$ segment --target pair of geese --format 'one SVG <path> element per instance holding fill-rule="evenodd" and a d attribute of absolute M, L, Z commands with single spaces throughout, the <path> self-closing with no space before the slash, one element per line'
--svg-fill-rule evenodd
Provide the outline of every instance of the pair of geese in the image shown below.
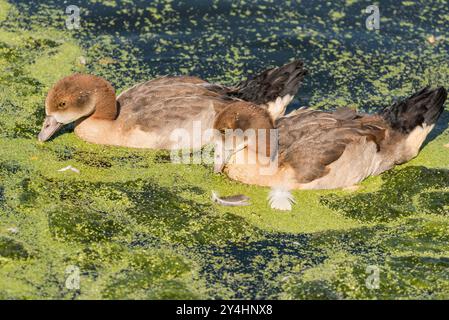
<path fill-rule="evenodd" d="M 417 156 L 422 144 L 442 113 L 448 92 L 442 87 L 434 89 L 426 88 L 376 114 L 362 114 L 345 108 L 332 112 L 300 109 L 284 116 L 287 105 L 293 100 L 307 73 L 302 61 L 297 60 L 281 67 L 270 69 L 234 87 L 228 87 L 209 83 L 194 76 L 164 77 L 138 84 L 116 97 L 114 89 L 107 80 L 93 75 L 76 74 L 63 78 L 50 89 L 45 103 L 46 117 L 38 139 L 45 142 L 66 124 L 75 122 L 75 133 L 82 139 L 92 143 L 139 148 L 166 149 L 189 147 L 177 144 L 170 138 L 173 130 L 181 128 L 192 134 L 193 122 L 200 122 L 202 133 L 214 128 L 218 133 L 200 142 L 201 146 L 214 142 L 222 144 L 229 130 L 276 131 L 277 142 L 259 147 L 257 133 L 252 144 L 248 136 L 246 142 L 217 153 L 215 172 L 224 171 L 230 178 L 244 183 L 272 187 L 269 197 L 271 208 L 290 211 L 294 200 L 290 193 L 291 189 L 329 189 L 350 187 L 357 184 L 369 176 L 377 175 Z M 278 164 L 271 174 L 264 174 L 261 169 L 274 161 Z M 238 158 L 247 159 L 255 155 L 256 162 L 234 161 Z"/>

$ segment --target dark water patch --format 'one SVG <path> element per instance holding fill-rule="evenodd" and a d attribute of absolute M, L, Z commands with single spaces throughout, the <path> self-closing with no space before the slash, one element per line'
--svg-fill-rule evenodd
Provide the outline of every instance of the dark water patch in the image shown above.
<path fill-rule="evenodd" d="M 207 145 L 199 150 L 178 150 L 172 154 L 170 151 L 162 150 L 157 151 L 156 156 L 155 154 L 154 162 L 162 164 L 171 163 L 177 163 L 180 161 L 183 163 L 187 163 L 188 165 L 193 164 L 201 166 L 201 167 L 210 169 L 211 165 L 206 163 L 201 159 L 212 159 L 214 156 L 214 150 Z"/>
<path fill-rule="evenodd" d="M 433 47 L 426 43 L 425 35 L 440 33 L 444 30 L 448 8 L 441 2 L 433 1 L 417 9 L 416 5 L 409 6 L 397 1 L 382 1 L 381 19 L 381 32 L 368 31 L 365 26 L 367 4 L 362 1 L 354 1 L 349 4 L 344 1 L 301 1 L 273 3 L 265 0 L 228 2 L 224 1 L 200 1 L 184 0 L 173 2 L 136 0 L 131 2 L 116 2 L 112 5 L 94 1 L 86 1 L 79 5 L 82 12 L 82 29 L 73 32 L 89 50 L 91 60 L 97 62 L 97 56 L 106 54 L 121 62 L 113 65 L 101 66 L 96 63 L 88 64 L 89 71 L 106 76 L 119 88 L 130 87 L 129 79 L 138 82 L 158 75 L 175 74 L 193 74 L 203 78 L 228 84 L 234 84 L 266 68 L 282 64 L 294 58 L 303 58 L 311 72 L 297 100 L 289 109 L 310 105 L 324 109 L 355 103 L 363 110 L 375 112 L 384 106 L 378 102 L 389 104 L 392 98 L 380 99 L 389 91 L 410 86 L 416 89 L 424 84 L 424 75 L 432 66 L 445 65 L 448 42 L 441 41 Z M 51 0 L 43 4 L 20 0 L 14 0 L 21 12 L 26 12 L 33 16 L 30 20 L 40 25 L 61 27 L 60 3 L 56 0 Z M 137 59 L 123 59 L 123 54 L 116 48 L 111 48 L 110 43 L 115 43 L 125 49 Z M 444 84 L 444 78 L 435 69 L 435 77 L 428 82 Z M 413 93 L 406 90 L 401 96 Z M 25 28 L 31 21 L 23 21 Z M 377 101 L 370 101 L 375 96 Z"/>
<path fill-rule="evenodd" d="M 131 248 L 159 248 L 165 245 L 169 247 L 170 243 L 162 240 L 161 238 L 154 235 L 149 234 L 141 232 L 137 232 L 133 235 L 133 239 L 130 241 L 129 246 Z"/>
<path fill-rule="evenodd" d="M 25 259 L 29 257 L 30 255 L 28 251 L 23 244 L 11 238 L 9 238 L 4 236 L 0 236 L 0 256 L 7 258 L 16 259 Z"/>
<path fill-rule="evenodd" d="M 447 235 L 448 225 L 424 219 L 408 219 L 402 224 L 395 226 L 378 226 L 342 231 L 323 232 L 312 236 L 307 243 L 309 248 L 319 248 L 324 254 L 325 259 L 320 263 L 292 272 L 282 286 L 284 297 L 291 299 L 355 299 L 366 298 L 389 299 L 397 297 L 425 299 L 443 297 L 447 291 L 448 276 L 447 271 L 448 258 L 446 249 L 449 242 Z M 378 269 L 380 289 L 372 290 L 366 285 L 373 269 Z M 307 261 L 308 255 L 302 259 Z"/>
<path fill-rule="evenodd" d="M 342 296 L 338 291 L 334 290 L 335 283 L 323 280 L 303 281 L 302 277 L 303 273 L 310 269 L 319 268 L 335 258 L 332 254 L 339 253 L 343 253 L 349 256 L 355 256 L 364 261 L 364 265 L 357 267 L 357 272 L 363 273 L 366 265 L 383 265 L 388 254 L 387 248 L 377 239 L 380 234 L 388 232 L 388 228 L 379 226 L 371 228 L 366 227 L 345 231 L 332 231 L 322 232 L 306 236 L 300 236 L 295 239 L 295 236 L 286 237 L 285 235 L 278 234 L 277 241 L 273 244 L 277 249 L 280 242 L 288 241 L 295 250 L 297 255 L 291 265 L 280 264 L 283 268 L 279 270 L 285 277 L 277 283 L 277 290 L 264 297 L 265 298 L 272 296 L 279 297 L 279 295 L 285 291 L 296 290 L 296 299 L 340 299 Z M 302 280 L 291 287 L 290 280 L 297 277 Z M 334 273 L 338 268 L 337 264 Z"/>
<path fill-rule="evenodd" d="M 115 242 L 108 242 L 110 243 L 100 242 L 96 243 L 92 242 L 86 244 L 80 247 L 79 251 L 75 254 L 68 256 L 64 259 L 64 264 L 78 266 L 83 273 L 84 274 L 94 280 L 97 280 L 110 266 L 120 262 L 126 260 L 130 252 L 126 242 L 119 241 Z"/>
<path fill-rule="evenodd" d="M 33 206 L 36 194 L 30 186 L 29 172 L 16 161 L 0 161 L 0 181 L 2 181 L 2 185 L 0 185 L 0 207 L 5 215 L 9 216 L 10 215 L 19 216 L 20 214 L 16 209 L 17 204 L 28 206 Z"/>
<path fill-rule="evenodd" d="M 0 57 L 6 59 L 9 63 L 13 64 L 16 63 L 21 62 L 22 58 L 19 53 L 19 50 L 6 44 L 7 43 L 0 42 Z"/>
<path fill-rule="evenodd" d="M 342 231 L 330 231 L 307 235 L 296 235 L 281 233 L 262 233 L 263 239 L 242 244 L 219 247 L 209 246 L 190 248 L 191 252 L 183 253 L 193 257 L 201 257 L 202 274 L 211 285 L 211 289 L 218 284 L 234 294 L 229 298 L 238 299 L 278 299 L 285 294 L 298 299 L 338 299 L 344 297 L 344 292 L 355 284 L 349 283 L 345 284 L 337 278 L 341 268 L 341 279 L 348 279 L 348 273 L 345 277 L 343 272 L 353 272 L 356 276 L 357 286 L 364 287 L 366 269 L 368 265 L 384 266 L 387 262 L 389 256 L 395 248 L 395 243 L 386 241 L 396 236 L 397 229 L 383 226 L 375 226 Z M 327 273 L 334 272 L 337 279 L 304 280 L 304 273 L 316 268 L 319 272 Z M 326 265 L 335 260 L 335 270 L 327 272 Z M 357 257 L 358 261 L 355 265 L 349 257 Z M 365 296 L 369 296 L 369 290 L 361 288 Z M 224 298 L 216 292 L 215 299 Z M 400 233 L 399 238 L 407 238 Z M 340 259 L 339 254 L 343 255 Z"/>
<path fill-rule="evenodd" d="M 42 103 L 41 105 L 37 105 L 29 120 L 32 125 L 33 130 L 32 135 L 33 133 L 33 138 L 37 139 L 37 136 L 41 129 L 45 118 L 46 117 L 45 104 L 44 98 L 42 99 Z M 62 131 L 66 128 L 62 128 L 61 131 Z M 61 132 L 57 132 L 57 134 L 59 133 Z"/>
<path fill-rule="evenodd" d="M 181 187 L 165 188 L 154 182 L 139 180 L 123 183 L 102 183 L 47 181 L 42 187 L 41 192 L 53 199 L 52 207 L 49 211 L 49 219 L 50 227 L 55 234 L 71 241 L 89 242 L 94 241 L 101 241 L 113 236 L 123 237 L 128 233 L 128 229 L 139 225 L 145 228 L 147 234 L 165 239 L 175 243 L 225 243 L 229 241 L 240 242 L 255 235 L 254 230 L 245 220 L 230 213 L 220 214 L 216 213 L 211 205 L 201 204 L 180 195 L 185 189 Z M 102 203 L 106 202 L 103 209 L 99 209 L 97 202 Z"/>
<path fill-rule="evenodd" d="M 424 213 L 433 214 L 445 215 L 449 215 L 449 192 L 427 192 L 419 195 L 419 207 Z"/>
<path fill-rule="evenodd" d="M 37 38 L 29 37 L 25 42 L 24 47 L 29 50 L 40 50 L 53 49 L 59 47 L 61 44 L 61 42 L 57 42 L 51 39 L 45 38 Z"/>
<path fill-rule="evenodd" d="M 115 237 L 125 236 L 130 232 L 128 228 L 129 222 L 126 218 L 119 215 L 115 215 L 109 212 L 99 210 L 87 204 L 78 203 L 80 205 L 59 204 L 48 211 L 48 217 L 49 227 L 54 237 L 70 241 L 85 243 L 108 241 L 112 241 Z"/>
<path fill-rule="evenodd" d="M 35 129 L 33 125 L 29 122 L 31 116 L 25 120 L 21 114 L 21 107 L 7 98 L 0 100 L 0 113 L 3 115 L 0 119 L 0 137 L 13 138 L 29 138 L 35 134 Z"/>
<path fill-rule="evenodd" d="M 326 254 L 318 247 L 312 247 L 310 241 L 311 236 L 305 235 L 294 235 L 279 233 L 263 233 L 263 240 L 250 242 L 243 244 L 221 247 L 210 246 L 193 249 L 196 255 L 200 257 L 203 264 L 202 273 L 208 283 L 215 285 L 219 284 L 234 293 L 230 298 L 237 299 L 263 299 L 276 298 L 281 291 L 282 277 L 289 274 L 298 264 L 302 270 L 323 262 L 326 258 Z M 219 299 L 224 297 L 218 295 L 213 298 Z"/>
<path fill-rule="evenodd" d="M 112 167 L 113 165 L 109 160 L 107 156 L 102 156 L 98 154 L 82 151 L 76 151 L 73 155 L 73 159 L 79 162 L 91 167 L 107 169 Z"/>
<path fill-rule="evenodd" d="M 384 226 L 376 226 L 374 227 L 365 227 L 357 228 L 347 231 L 333 231 L 321 232 L 314 235 L 311 238 L 312 245 L 319 247 L 332 246 L 336 251 L 343 250 L 352 255 L 356 255 L 360 257 L 364 257 L 368 260 L 372 259 L 378 259 L 388 253 L 388 250 L 380 244 L 382 240 L 377 238 L 378 235 L 389 231 L 388 227 Z"/>
<path fill-rule="evenodd" d="M 20 166 L 19 162 L 12 160 L 14 161 L 8 161 L 0 162 L 0 179 L 8 180 L 4 184 L 4 188 L 6 189 L 14 195 L 13 199 L 16 205 L 21 205 L 31 207 L 34 205 L 37 198 L 39 194 L 39 191 L 35 190 L 33 184 L 33 180 L 31 177 L 33 174 L 28 168 Z"/>
<path fill-rule="evenodd" d="M 445 169 L 432 169 L 419 166 L 421 167 L 409 167 L 399 170 L 393 170 L 383 174 L 382 179 L 385 181 L 379 191 L 368 193 L 363 193 L 347 196 L 341 196 L 333 195 L 322 197 L 320 202 L 332 209 L 340 211 L 345 215 L 351 218 L 363 221 L 391 221 L 401 217 L 424 212 L 443 213 L 447 198 L 447 191 L 424 193 L 429 189 L 440 189 L 449 187 L 449 170 Z M 417 205 L 413 202 L 414 196 L 425 194 L 422 201 Z"/>
<path fill-rule="evenodd" d="M 65 146 L 58 146 L 52 150 L 55 154 L 58 161 L 67 161 L 74 160 L 88 166 L 98 168 L 111 168 L 113 165 L 109 159 L 108 155 L 101 155 L 97 153 L 90 152 L 79 150 L 73 147 Z"/>
<path fill-rule="evenodd" d="M 24 96 L 28 94 L 39 94 L 43 88 L 43 84 L 37 80 L 26 75 L 25 72 L 20 69 L 15 69 L 13 64 L 13 71 L 10 73 L 5 75 L 1 78 L 0 83 L 7 84 L 10 86 L 15 83 L 18 90 L 14 93 L 19 96 Z"/>
<path fill-rule="evenodd" d="M 27 206 L 32 206 L 34 203 L 36 199 L 39 194 L 39 192 L 35 190 L 34 189 L 31 185 L 32 183 L 32 179 L 27 177 L 24 177 L 19 183 L 19 187 L 22 192 L 20 193 L 19 200 L 20 204 Z"/>
<path fill-rule="evenodd" d="M 148 168 L 149 166 L 144 156 L 142 156 L 134 154 L 129 154 L 131 155 L 115 156 L 111 156 L 111 161 L 116 165 L 124 165 L 128 166 L 132 168 Z"/>
<path fill-rule="evenodd" d="M 424 148 L 432 141 L 437 137 L 444 133 L 448 134 L 449 132 L 445 131 L 449 128 L 449 111 L 445 109 L 436 123 L 434 129 L 430 132 L 425 141 L 423 144 L 422 148 Z M 447 86 L 446 89 L 449 89 Z"/>
<path fill-rule="evenodd" d="M 127 195 L 134 205 L 128 212 L 136 221 L 149 227 L 162 237 L 161 231 L 167 236 L 168 234 L 173 241 L 183 243 L 204 243 L 234 241 L 238 242 L 243 241 L 250 236 L 253 229 L 244 219 L 230 213 L 220 214 L 215 213 L 212 206 L 208 204 L 201 204 L 189 199 L 179 196 L 181 189 L 175 187 L 171 190 L 151 183 L 145 183 L 137 190 L 124 185 Z"/>
<path fill-rule="evenodd" d="M 36 138 L 36 128 L 34 124 L 31 124 L 27 122 L 18 121 L 15 125 L 11 135 L 5 135 L 5 137 L 14 138 Z M 39 122 L 36 119 L 35 123 Z"/>
<path fill-rule="evenodd" d="M 332 282 L 324 280 L 315 280 L 304 282 L 298 280 L 288 284 L 284 287 L 289 293 L 289 295 L 294 297 L 295 300 L 341 300 L 343 297 L 335 288 Z"/>
<path fill-rule="evenodd" d="M 178 278 L 191 271 L 189 264 L 182 258 L 176 255 L 165 253 L 160 253 L 153 251 L 142 251 L 132 255 L 126 268 L 114 273 L 102 294 L 104 298 L 111 299 L 121 299 L 130 297 L 152 299 L 188 299 L 199 298 L 181 281 Z"/>
<path fill-rule="evenodd" d="M 308 299 L 338 299 L 364 297 L 392 297 L 397 296 L 412 297 L 414 293 L 409 289 L 411 277 L 408 269 L 416 266 L 413 277 L 417 279 L 428 273 L 435 272 L 439 275 L 448 262 L 446 257 L 419 256 L 419 254 L 439 253 L 442 245 L 445 246 L 449 239 L 445 240 L 439 236 L 439 226 L 434 226 L 432 221 L 411 219 L 403 224 L 393 227 L 382 226 L 358 228 L 353 230 L 323 232 L 311 235 L 294 235 L 279 233 L 261 233 L 261 240 L 244 243 L 221 246 L 188 245 L 164 243 L 157 237 L 151 239 L 142 233 L 135 240 L 132 248 L 153 251 L 172 247 L 169 251 L 198 262 L 201 267 L 201 277 L 205 279 L 211 297 L 217 299 L 224 298 L 265 299 L 285 297 Z M 104 296 L 109 298 L 132 297 L 134 292 L 139 292 L 139 297 L 183 297 L 187 299 L 196 296 L 177 280 L 166 282 L 167 274 L 160 271 L 160 262 L 152 262 L 149 272 L 140 267 L 132 265 L 114 274 Z M 381 268 L 381 290 L 369 290 L 365 284 L 368 265 Z M 442 282 L 433 290 L 430 282 L 424 281 L 422 293 L 418 290 L 416 294 L 423 298 L 428 290 L 432 294 L 440 294 L 444 288 Z M 176 279 L 178 275 L 177 263 L 162 268 Z M 416 251 L 417 256 L 401 257 L 394 256 L 408 250 Z M 304 274 L 311 272 L 322 279 L 312 279 Z M 126 288 L 126 278 L 131 282 L 130 286 Z"/>
<path fill-rule="evenodd" d="M 447 272 L 449 265 L 449 261 L 447 257 L 440 258 L 424 256 L 403 256 L 391 258 L 389 262 L 389 281 L 382 282 L 383 297 L 390 299 L 395 297 L 404 298 L 427 299 L 444 299 L 447 295 L 447 284 L 449 280 L 449 273 Z"/>
<path fill-rule="evenodd" d="M 170 163 L 172 162 L 170 153 L 167 151 L 158 151 L 156 155 L 155 156 L 155 160 L 153 160 L 157 163 L 163 164 L 166 163 Z"/>
<path fill-rule="evenodd" d="M 0 112 L 2 116 L 0 119 L 0 137 L 13 138 L 33 138 L 37 136 L 36 127 L 41 125 L 43 117 L 41 114 L 42 108 L 38 108 L 40 112 L 29 112 L 15 101 L 6 96 L 0 99 Z M 39 89 L 40 83 L 38 83 L 32 79 L 14 75 L 10 75 L 2 78 L 0 75 L 0 85 L 4 84 L 8 86 L 14 86 L 13 90 L 6 92 L 14 95 L 13 99 L 27 95 L 24 93 L 35 94 Z M 17 81 L 20 83 L 17 87 L 13 81 Z M 10 79 L 12 76 L 14 80 Z"/>
<path fill-rule="evenodd" d="M 31 177 L 32 173 L 27 169 L 22 167 L 18 162 L 13 160 L 14 161 L 8 161 L 0 162 L 0 179 L 6 179 L 5 184 L 2 188 L 10 190 L 15 195 L 14 200 L 17 200 L 19 205 L 32 206 L 37 197 L 39 192 L 35 190 L 33 185 L 33 181 Z"/>
<path fill-rule="evenodd" d="M 72 160 L 75 152 L 76 152 L 76 149 L 74 147 L 64 146 L 58 146 L 54 148 L 49 149 L 54 153 L 55 153 L 56 159 L 59 161 L 65 161 Z"/>
<path fill-rule="evenodd" d="M 33 96 L 41 95 L 44 88 L 44 84 L 32 77 L 26 69 L 35 62 L 39 55 L 45 54 L 50 56 L 58 52 L 56 49 L 60 44 L 50 39 L 29 37 L 24 37 L 19 44 L 11 45 L 0 42 L 0 57 L 5 65 L 4 71 L 0 74 L 0 85 L 5 88 L 3 95 L 0 100 L 0 111 L 2 115 L 0 122 L 0 136 L 11 138 L 32 138 L 36 136 L 36 127 L 40 126 L 44 117 L 43 99 L 41 104 L 34 105 L 26 100 Z"/>
<path fill-rule="evenodd" d="M 428 277 L 428 282 L 431 278 L 435 278 L 435 276 L 431 277 L 430 273 L 446 274 L 444 275 L 445 280 L 449 280 L 449 273 L 446 272 L 449 267 L 449 257 L 441 257 L 419 256 L 403 256 L 399 257 L 392 258 L 391 264 L 397 268 L 406 269 L 410 272 L 409 276 L 411 281 L 414 276 L 425 273 Z"/>
<path fill-rule="evenodd" d="M 0 172 L 3 172 L 11 174 L 16 174 L 21 168 L 19 162 L 15 161 L 3 161 L 1 162 L 0 163 Z"/>
<path fill-rule="evenodd" d="M 118 155 L 81 150 L 74 147 L 57 145 L 53 146 L 44 146 L 45 149 L 54 153 L 57 160 L 60 161 L 68 161 L 73 160 L 91 167 L 107 169 L 115 166 L 135 168 L 148 168 L 149 165 L 145 156 L 136 154 L 129 152 L 128 154 Z"/>
<path fill-rule="evenodd" d="M 8 72 L 5 72 L 0 75 L 0 83 L 9 86 L 15 85 L 19 90 L 14 93 L 18 95 L 31 94 L 36 94 L 41 92 L 43 85 L 37 80 L 28 76 L 23 68 L 33 63 L 35 58 L 32 53 L 36 50 L 44 50 L 52 48 L 54 47 L 48 44 L 53 41 L 49 40 L 43 39 L 35 39 L 30 37 L 24 40 L 24 42 L 19 46 L 11 46 L 0 41 L 0 58 L 5 59 L 8 64 Z"/>

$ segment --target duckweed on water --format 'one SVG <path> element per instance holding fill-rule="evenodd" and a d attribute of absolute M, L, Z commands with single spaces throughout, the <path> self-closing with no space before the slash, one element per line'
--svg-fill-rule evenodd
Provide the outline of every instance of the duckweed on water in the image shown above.
<path fill-rule="evenodd" d="M 401 170 L 388 172 L 383 175 L 384 182 L 380 190 L 370 193 L 365 193 L 357 194 L 352 196 L 340 197 L 333 195 L 322 198 L 322 202 L 326 205 L 337 210 L 342 210 L 344 214 L 356 219 L 368 221 L 372 220 L 381 221 L 390 221 L 402 216 L 414 215 L 418 213 L 441 214 L 447 214 L 449 211 L 449 202 L 444 201 L 449 194 L 446 189 L 449 185 L 449 170 L 445 169 L 430 169 L 423 167 L 408 167 Z"/>
<path fill-rule="evenodd" d="M 357 191 L 294 191 L 297 202 L 292 212 L 282 213 L 269 210 L 266 198 L 269 189 L 244 185 L 213 174 L 210 165 L 172 165 L 168 152 L 131 149 L 92 145 L 79 140 L 69 127 L 49 143 L 38 143 L 35 138 L 43 118 L 45 93 L 56 80 L 73 72 L 89 72 L 108 78 L 119 92 L 137 82 L 166 74 L 195 74 L 210 80 L 230 84 L 272 65 L 280 65 L 293 58 L 304 58 L 311 73 L 292 108 L 303 105 L 326 110 L 345 105 L 372 112 L 428 84 L 449 86 L 448 8 L 443 1 L 430 1 L 416 10 L 413 2 L 384 1 L 380 32 L 369 32 L 365 30 L 364 1 L 284 1 L 280 11 L 278 3 L 271 0 L 229 2 L 214 0 L 207 7 L 192 1 L 85 1 L 80 30 L 69 31 L 64 28 L 65 13 L 57 2 L 0 1 L 0 298 L 89 299 L 243 298 L 328 299 L 363 298 L 449 298 L 449 154 L 448 108 L 418 158 L 405 165 L 362 183 Z M 211 189 L 225 195 L 243 193 L 251 198 L 252 206 L 237 208 L 218 207 L 210 201 Z M 68 268 L 79 267 L 82 285 L 78 291 L 65 287 Z M 369 266 L 379 268 L 379 289 L 369 289 L 366 284 Z M 69 165 L 79 168 L 80 173 L 57 171 Z M 431 34 L 443 39 L 432 45 L 425 40 Z"/>

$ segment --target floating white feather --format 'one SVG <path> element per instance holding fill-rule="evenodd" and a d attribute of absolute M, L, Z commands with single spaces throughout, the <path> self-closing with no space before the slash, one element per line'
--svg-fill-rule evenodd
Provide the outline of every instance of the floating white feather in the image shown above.
<path fill-rule="evenodd" d="M 70 170 L 78 174 L 80 173 L 80 170 L 70 165 L 68 166 L 58 170 L 58 172 L 62 172 Z"/>
<path fill-rule="evenodd" d="M 283 187 L 273 187 L 270 192 L 268 196 L 268 200 L 270 205 L 272 209 L 286 211 L 290 211 L 292 210 L 292 206 L 295 202 L 296 203 L 293 196 L 289 190 L 287 188 Z"/>
<path fill-rule="evenodd" d="M 220 198 L 218 194 L 214 191 L 212 191 L 212 201 L 220 205 L 225 206 L 247 206 L 251 204 L 247 201 L 250 199 L 246 196 L 242 195 L 233 196 L 229 197 L 224 197 Z"/>
<path fill-rule="evenodd" d="M 18 228 L 14 227 L 10 227 L 12 228 L 8 228 L 7 231 L 13 234 L 17 234 L 19 232 Z"/>

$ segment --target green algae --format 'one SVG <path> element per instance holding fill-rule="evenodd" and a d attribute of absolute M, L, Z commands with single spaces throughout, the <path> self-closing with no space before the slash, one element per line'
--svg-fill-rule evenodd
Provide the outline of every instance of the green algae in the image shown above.
<path fill-rule="evenodd" d="M 4 21 L 7 17 L 8 13 L 10 9 L 10 4 L 8 2 L 2 1 L 0 4 L 0 22 Z"/>
<path fill-rule="evenodd" d="M 305 269 L 287 280 L 284 285 L 283 298 L 292 299 L 358 299 L 362 298 L 389 299 L 447 299 L 448 295 L 447 253 L 447 221 L 439 219 L 437 223 L 422 219 L 412 218 L 391 227 L 382 226 L 370 228 L 356 229 L 347 233 L 335 233 L 321 234 L 314 237 L 315 245 L 323 247 L 332 252 L 331 256 L 323 263 L 315 267 Z M 369 275 L 367 271 L 367 266 L 374 266 L 378 268 L 380 281 L 378 289 L 368 289 L 365 283 Z"/>
<path fill-rule="evenodd" d="M 448 16 L 444 2 L 435 1 L 423 7 L 418 18 L 400 5 L 390 3 L 401 17 L 384 15 L 380 32 L 364 33 L 364 16 L 355 20 L 352 11 L 362 12 L 365 4 L 355 0 L 345 1 L 351 9 L 339 9 L 327 1 L 299 10 L 296 2 L 286 1 L 281 11 L 270 0 L 229 2 L 213 0 L 210 8 L 193 7 L 186 1 L 154 1 L 147 7 L 137 1 L 90 1 L 80 30 L 66 31 L 61 10 L 52 3 L 31 5 L 16 0 L 13 5 L 0 1 L 0 154 L 0 299 L 145 299 L 250 298 L 321 299 L 448 298 L 449 220 L 448 216 L 449 160 L 447 145 L 449 141 L 447 109 L 419 156 L 411 162 L 382 175 L 363 182 L 358 190 L 294 191 L 297 203 L 290 213 L 270 211 L 266 199 L 269 189 L 244 185 L 213 174 L 210 165 L 173 165 L 167 152 L 98 146 L 82 142 L 69 127 L 47 144 L 38 143 L 35 138 L 44 115 L 45 92 L 60 77 L 77 71 L 94 73 L 109 79 L 119 92 L 137 82 L 160 75 L 190 73 L 224 83 L 237 83 L 243 76 L 296 57 L 303 57 L 311 73 L 295 105 L 309 105 L 314 108 L 329 109 L 344 105 L 374 112 L 426 84 L 449 86 L 448 45 L 443 41 L 431 46 L 426 40 L 429 24 L 437 35 L 448 37 L 444 22 L 433 16 Z M 210 201 L 211 189 L 225 195 L 242 193 L 251 198 L 252 206 L 239 208 L 218 207 Z M 66 287 L 67 271 L 72 265 L 80 269 L 80 289 L 72 290 Z M 369 289 L 366 285 L 368 265 L 380 269 L 380 289 Z M 57 171 L 68 165 L 78 168 L 80 173 Z M 407 30 L 386 36 L 384 30 Z M 130 40 L 133 33 L 139 34 L 139 42 Z"/>
<path fill-rule="evenodd" d="M 403 216 L 407 216 L 425 212 L 431 214 L 447 214 L 449 211 L 448 202 L 445 202 L 448 196 L 449 178 L 449 170 L 445 169 L 430 169 L 423 167 L 409 167 L 400 170 L 388 172 L 383 175 L 382 179 L 385 180 L 380 190 L 370 193 L 364 193 L 343 197 L 333 195 L 327 197 L 323 197 L 322 203 L 336 210 L 340 210 L 346 215 L 356 219 L 368 221 L 388 221 L 396 219 Z M 418 198 L 417 203 L 413 199 Z"/>
<path fill-rule="evenodd" d="M 1 92 L 1 107 L 2 117 L 0 121 L 0 137 L 30 137 L 34 134 L 35 128 L 41 121 L 43 115 L 42 102 L 42 95 L 60 77 L 76 70 L 73 65 L 74 59 L 80 55 L 81 50 L 74 40 L 69 40 L 65 34 L 54 30 L 46 30 L 46 32 L 27 31 L 23 30 L 12 31 L 7 27 L 0 30 L 0 54 L 2 71 L 0 76 Z M 8 13 L 11 20 L 19 14 L 14 7 Z M 59 68 L 48 68 L 52 65 L 57 65 Z"/>
<path fill-rule="evenodd" d="M 24 245 L 19 242 L 18 242 L 13 239 L 5 237 L 1 237 L 0 240 L 0 256 L 4 258 L 16 259 L 23 258 L 28 258 L 29 254 Z"/>

